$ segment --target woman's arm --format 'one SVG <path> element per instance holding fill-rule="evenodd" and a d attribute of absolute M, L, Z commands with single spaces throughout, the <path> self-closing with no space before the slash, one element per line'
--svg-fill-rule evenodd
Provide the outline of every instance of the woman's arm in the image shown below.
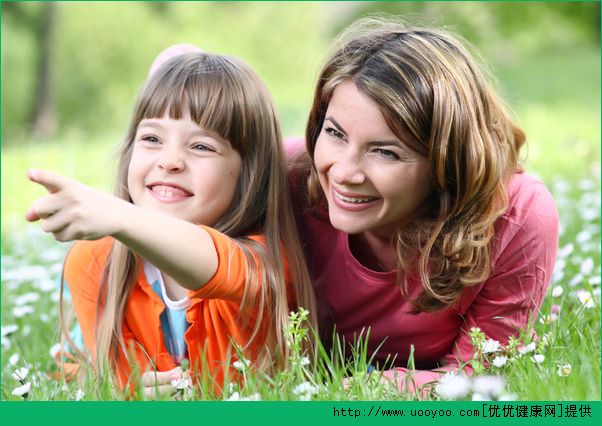
<path fill-rule="evenodd" d="M 45 187 L 49 194 L 35 200 L 26 215 L 28 222 L 43 219 L 42 229 L 46 232 L 52 233 L 57 241 L 86 240 L 94 240 L 107 236 L 111 236 L 120 241 L 174 279 L 181 285 L 191 290 L 197 290 L 207 283 L 216 272 L 218 264 L 218 256 L 212 239 L 208 232 L 200 227 L 185 221 L 156 212 L 140 208 L 124 200 L 91 188 L 76 181 L 44 170 L 32 170 L 27 174 L 31 180 Z"/>

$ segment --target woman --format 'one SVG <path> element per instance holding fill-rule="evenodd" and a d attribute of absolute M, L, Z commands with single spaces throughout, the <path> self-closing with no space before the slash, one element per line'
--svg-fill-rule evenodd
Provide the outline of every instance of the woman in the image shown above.
<path fill-rule="evenodd" d="M 377 364 L 392 367 L 383 374 L 403 389 L 408 381 L 407 365 L 411 352 L 417 370 L 411 374 L 412 389 L 437 379 L 443 371 L 455 370 L 474 356 L 468 332 L 477 326 L 489 337 L 504 343 L 527 327 L 540 306 L 552 273 L 557 247 L 558 219 L 554 201 L 542 183 L 523 173 L 517 161 L 526 136 L 513 122 L 503 104 L 468 51 L 456 38 L 437 30 L 404 27 L 397 23 L 365 18 L 343 33 L 340 46 L 327 60 L 319 76 L 306 131 L 306 155 L 297 156 L 291 172 L 291 186 L 300 234 L 305 241 L 305 251 L 318 303 L 322 336 L 329 336 L 334 328 L 348 343 L 370 328 L 368 350 Z"/>

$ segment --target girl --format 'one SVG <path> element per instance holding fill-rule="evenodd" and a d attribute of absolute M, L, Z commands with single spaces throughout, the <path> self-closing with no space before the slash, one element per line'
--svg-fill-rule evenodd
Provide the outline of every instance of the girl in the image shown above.
<path fill-rule="evenodd" d="M 440 373 L 461 367 L 474 356 L 468 331 L 477 326 L 491 338 L 504 343 L 527 327 L 540 306 L 552 273 L 557 246 L 558 218 L 553 199 L 542 183 L 522 172 L 517 160 L 526 135 L 513 123 L 500 97 L 491 87 L 470 52 L 452 35 L 426 28 L 408 28 L 398 23 L 366 18 L 343 34 L 339 48 L 329 57 L 320 73 L 306 131 L 306 154 L 292 170 L 290 179 L 299 229 L 302 236 L 320 314 L 321 329 L 328 338 L 335 324 L 337 333 L 349 343 L 365 328 L 370 328 L 369 353 L 375 353 L 375 363 L 396 366 L 383 374 L 403 390 L 411 390 L 441 377 Z M 412 352 L 416 367 L 424 371 L 411 371 L 406 368 Z"/>
<path fill-rule="evenodd" d="M 64 273 L 84 339 L 101 377 L 109 367 L 123 388 L 131 382 L 134 371 L 156 370 L 159 390 L 174 391 L 170 384 L 182 359 L 189 358 L 195 379 L 213 377 L 218 388 L 228 371 L 233 341 L 256 368 L 264 370 L 287 359 L 282 334 L 295 294 L 299 305 L 311 308 L 311 289 L 300 251 L 288 198 L 279 126 L 270 96 L 264 84 L 246 64 L 236 58 L 193 51 L 170 59 L 153 72 L 141 90 L 120 155 L 115 196 L 102 193 L 75 181 L 43 170 L 30 170 L 29 179 L 46 187 L 49 194 L 35 201 L 25 217 L 31 221 L 43 219 L 42 230 L 52 233 L 58 241 L 93 240 L 76 242 L 66 258 Z M 153 375 L 141 377 L 147 394 L 152 396 Z"/>

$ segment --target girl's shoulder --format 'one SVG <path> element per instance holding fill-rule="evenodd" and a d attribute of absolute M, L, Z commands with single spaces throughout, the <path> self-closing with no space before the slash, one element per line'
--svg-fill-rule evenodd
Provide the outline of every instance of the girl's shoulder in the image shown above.
<path fill-rule="evenodd" d="M 69 251 L 66 257 L 64 269 L 65 276 L 68 281 L 70 277 L 79 276 L 83 274 L 90 277 L 98 277 L 102 274 L 114 241 L 112 237 L 106 237 L 98 240 L 89 241 L 80 240 L 75 242 Z"/>

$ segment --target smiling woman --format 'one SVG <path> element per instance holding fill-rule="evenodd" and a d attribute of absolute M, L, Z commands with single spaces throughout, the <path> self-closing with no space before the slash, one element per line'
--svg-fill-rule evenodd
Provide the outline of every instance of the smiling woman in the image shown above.
<path fill-rule="evenodd" d="M 466 47 L 453 35 L 430 28 L 408 28 L 400 23 L 365 18 L 341 35 L 337 49 L 328 57 L 320 74 L 306 131 L 306 152 L 293 157 L 290 179 L 297 217 L 320 313 L 320 328 L 327 346 L 334 330 L 344 342 L 354 342 L 369 329 L 368 354 L 384 376 L 403 391 L 420 389 L 450 371 L 472 371 L 469 362 L 475 354 L 469 332 L 474 326 L 501 343 L 529 328 L 528 322 L 541 305 L 552 271 L 557 247 L 558 219 L 553 199 L 542 183 L 523 173 L 517 159 L 525 139 Z M 421 371 L 407 369 L 411 362 Z"/>
<path fill-rule="evenodd" d="M 139 384 L 145 397 L 154 398 L 158 392 L 174 395 L 181 391 L 183 359 L 189 359 L 192 384 L 220 393 L 224 379 L 238 380 L 232 363 L 243 354 L 258 371 L 269 371 L 275 366 L 286 367 L 288 350 L 281 331 L 287 327 L 289 310 L 303 305 L 313 311 L 310 285 L 294 227 L 290 202 L 286 194 L 286 174 L 278 124 L 269 93 L 257 75 L 239 59 L 196 51 L 179 55 L 156 67 L 141 90 L 127 134 L 121 146 L 115 196 L 99 192 L 73 180 L 42 170 L 30 170 L 29 179 L 45 187 L 49 194 L 35 201 L 27 214 L 28 221 L 43 220 L 42 228 L 60 241 L 89 240 L 76 242 L 65 259 L 64 275 L 85 343 L 101 381 L 114 376 L 120 387 L 132 392 Z"/>

